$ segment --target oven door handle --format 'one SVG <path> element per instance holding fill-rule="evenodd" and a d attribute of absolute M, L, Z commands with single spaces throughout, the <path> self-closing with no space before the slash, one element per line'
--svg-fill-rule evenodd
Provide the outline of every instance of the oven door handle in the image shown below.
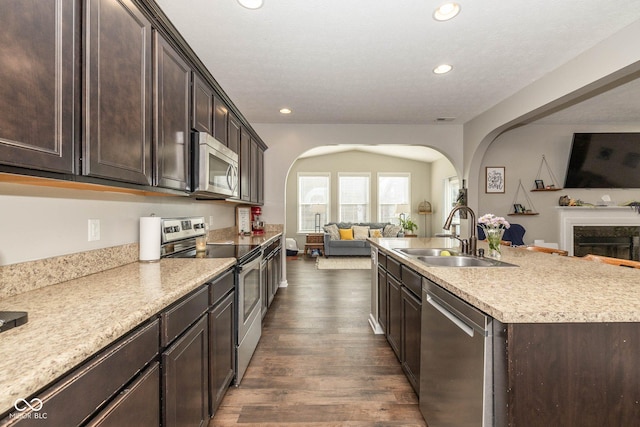
<path fill-rule="evenodd" d="M 254 255 L 248 260 L 242 264 L 241 265 L 237 265 L 237 269 L 240 273 L 241 272 L 245 270 L 249 270 L 255 267 L 257 263 L 258 267 L 262 257 L 262 253 L 261 251 L 257 251 L 255 255 Z"/>

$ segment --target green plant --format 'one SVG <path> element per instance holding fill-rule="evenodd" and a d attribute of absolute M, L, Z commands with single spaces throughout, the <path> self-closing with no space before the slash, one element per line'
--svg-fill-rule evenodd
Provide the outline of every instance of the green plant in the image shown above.
<path fill-rule="evenodd" d="M 405 217 L 407 218 L 400 218 L 400 225 L 402 229 L 411 233 L 413 233 L 413 231 L 418 229 L 418 225 L 414 222 L 412 221 L 410 217 Z"/>

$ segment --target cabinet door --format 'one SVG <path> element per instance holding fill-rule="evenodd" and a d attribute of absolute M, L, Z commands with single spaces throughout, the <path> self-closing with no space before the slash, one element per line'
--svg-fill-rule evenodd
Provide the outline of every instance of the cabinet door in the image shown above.
<path fill-rule="evenodd" d="M 202 316 L 200 320 L 195 324 L 180 338 L 162 354 L 163 373 L 162 377 L 163 401 L 163 427 L 190 426 L 205 426 L 208 421 L 209 408 L 208 389 L 208 357 L 207 316 Z"/>
<path fill-rule="evenodd" d="M 180 190 L 188 190 L 189 164 L 190 119 L 189 114 L 190 76 L 191 72 L 189 66 L 173 48 L 159 33 L 155 32 L 155 90 L 154 107 L 155 115 L 154 134 L 155 148 L 156 182 L 158 186 Z"/>
<path fill-rule="evenodd" d="M 401 290 L 401 286 L 400 282 L 387 273 L 387 290 L 388 300 L 387 339 L 399 361 L 401 361 L 401 335 L 402 313 Z"/>
<path fill-rule="evenodd" d="M 258 146 L 257 157 L 257 171 L 256 175 L 257 195 L 257 203 L 261 205 L 264 204 L 264 151 Z"/>
<path fill-rule="evenodd" d="M 197 131 L 209 133 L 209 134 L 213 135 L 213 91 L 208 84 L 201 79 L 197 74 L 193 73 L 192 100 L 192 128 Z"/>
<path fill-rule="evenodd" d="M 420 300 L 405 287 L 403 285 L 402 290 L 402 318 L 401 361 L 403 369 L 409 381 L 417 394 L 419 394 L 420 376 L 421 328 L 421 319 L 422 305 Z"/>
<path fill-rule="evenodd" d="M 235 325 L 234 321 L 235 305 L 234 299 L 236 294 L 232 292 L 226 297 L 209 312 L 209 323 L 210 357 L 209 361 L 210 377 L 210 415 L 214 415 L 235 375 Z"/>
<path fill-rule="evenodd" d="M 90 0 L 87 4 L 87 16 L 85 64 L 85 102 L 83 162 L 83 174 L 122 181 L 148 185 L 152 184 L 151 139 L 151 91 L 152 87 L 151 72 L 151 24 L 131 0 Z"/>
<path fill-rule="evenodd" d="M 158 427 L 160 424 L 160 372 L 159 363 L 155 362 L 144 371 L 138 379 L 124 389 L 118 397 L 88 423 L 86 427 L 120 427 L 125 426 L 148 427 Z"/>
<path fill-rule="evenodd" d="M 77 21 L 77 2 L 73 0 L 60 0 L 44 2 L 37 0 L 13 0 L 3 1 L 0 16 L 0 102 L 0 162 L 9 165 L 66 173 L 74 173 L 74 143 L 76 133 L 74 129 L 74 90 L 77 83 L 76 48 L 75 32 Z"/>
<path fill-rule="evenodd" d="M 254 203 L 258 203 L 258 183 L 259 185 L 258 176 L 258 167 L 259 155 L 258 153 L 259 149 L 256 141 L 251 138 L 250 151 L 250 201 Z"/>
<path fill-rule="evenodd" d="M 228 126 L 228 139 L 227 144 L 230 149 L 235 152 L 239 154 L 241 137 L 241 125 L 238 119 L 231 113 L 229 113 Z"/>
<path fill-rule="evenodd" d="M 225 145 L 228 145 L 227 141 L 228 121 L 228 116 L 229 112 L 228 108 L 221 98 L 214 94 L 213 103 L 213 124 L 214 128 L 213 129 L 214 133 L 213 134 L 216 139 Z"/>
<path fill-rule="evenodd" d="M 385 335 L 388 328 L 387 322 L 388 316 L 388 304 L 387 281 L 387 277 L 386 270 L 379 267 L 377 272 L 378 276 L 378 323 L 382 330 Z"/>
<path fill-rule="evenodd" d="M 241 128 L 240 162 L 240 188 L 241 200 L 246 201 L 251 201 L 251 139 L 249 133 L 245 128 Z"/>

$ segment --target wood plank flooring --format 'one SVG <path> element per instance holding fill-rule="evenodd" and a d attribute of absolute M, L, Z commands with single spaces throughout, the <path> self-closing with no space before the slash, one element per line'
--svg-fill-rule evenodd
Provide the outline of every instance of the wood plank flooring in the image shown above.
<path fill-rule="evenodd" d="M 239 388 L 232 385 L 208 427 L 237 425 L 250 426 L 426 426 L 419 410 L 417 397 L 407 380 L 396 357 L 383 336 L 373 334 L 368 322 L 370 302 L 370 270 L 315 270 L 315 259 L 287 260 L 288 288 L 280 288 L 263 322 L 262 338 Z"/>

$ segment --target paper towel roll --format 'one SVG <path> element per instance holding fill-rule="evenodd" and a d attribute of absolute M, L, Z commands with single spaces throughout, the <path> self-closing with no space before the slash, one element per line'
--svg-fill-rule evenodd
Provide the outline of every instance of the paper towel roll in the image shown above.
<path fill-rule="evenodd" d="M 161 217 L 150 216 L 152 217 L 141 217 L 140 222 L 139 261 L 151 262 L 160 260 L 161 232 Z"/>

